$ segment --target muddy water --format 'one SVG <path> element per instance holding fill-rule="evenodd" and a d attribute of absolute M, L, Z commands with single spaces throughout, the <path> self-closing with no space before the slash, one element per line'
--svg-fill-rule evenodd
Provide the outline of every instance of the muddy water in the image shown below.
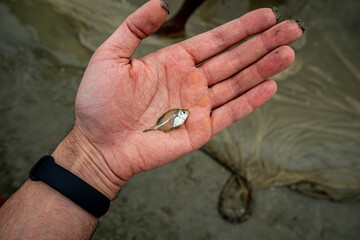
<path fill-rule="evenodd" d="M 292 67 L 274 77 L 278 84 L 278 92 L 274 99 L 253 114 L 244 119 L 217 136 L 204 147 L 208 151 L 236 173 L 246 177 L 250 184 L 252 189 L 256 190 L 272 186 L 292 185 L 292 188 L 309 195 L 323 197 L 328 196 L 331 200 L 341 201 L 348 200 L 357 202 L 360 198 L 360 166 L 359 162 L 360 150 L 360 70 L 360 47 L 356 44 L 359 39 L 359 31 L 354 29 L 354 23 L 358 17 L 353 9 L 356 5 L 343 6 L 337 2 L 330 2 L 325 6 L 312 2 L 296 2 L 280 5 L 280 12 L 287 14 L 299 14 L 309 26 L 306 33 L 300 40 L 292 45 L 297 53 L 295 62 Z M 346 12 L 346 18 L 341 17 Z"/>
<path fill-rule="evenodd" d="M 76 91 L 92 51 L 134 10 L 145 1 L 139 0 L 134 1 L 60 0 L 34 1 L 18 0 L 10 1 L 0 0 L 0 9 L 0 135 L 0 197 L 8 197 L 27 177 L 28 171 L 37 159 L 53 149 L 71 128 L 74 116 L 73 107 Z M 305 136 L 298 132 L 292 136 L 289 130 L 286 136 L 299 137 L 300 141 L 291 141 L 293 148 L 283 147 L 282 136 L 270 138 L 255 148 L 257 156 L 261 156 L 277 166 L 295 171 L 308 171 L 316 169 L 333 168 L 359 169 L 360 110 L 360 60 L 359 1 L 291 1 L 281 0 L 263 1 L 209 0 L 191 17 L 187 26 L 187 37 L 206 31 L 256 8 L 278 6 L 284 18 L 301 18 L 307 25 L 306 35 L 293 46 L 297 56 L 294 65 L 288 70 L 274 77 L 280 88 L 274 100 L 246 121 L 258 120 L 267 115 L 277 127 L 293 124 L 307 130 Z M 229 173 L 201 152 L 196 152 L 164 168 L 135 177 L 112 205 L 111 213 L 104 217 L 94 238 L 99 239 L 155 239 L 212 239 L 255 239 L 264 237 L 278 239 L 285 236 L 300 240 L 303 233 L 307 232 L 310 239 L 331 236 L 345 239 L 360 234 L 358 230 L 360 209 L 359 203 L 337 204 L 296 195 L 285 189 L 259 191 L 253 219 L 241 227 L 229 225 L 221 220 L 216 211 L 217 196 Z M 141 56 L 172 43 L 172 40 L 151 37 L 145 41 L 137 51 L 135 57 Z M 251 139 L 243 144 L 244 153 L 253 156 L 251 150 L 258 139 Z M 337 174 L 332 187 L 345 185 Z M 182 1 L 169 1 L 174 13 Z M 313 134 L 316 129 L 316 141 L 307 141 L 306 136 Z M 360 188 L 355 171 L 353 185 L 355 190 Z M 235 163 L 239 160 L 230 157 L 221 161 Z M 260 190 L 270 185 L 262 186 L 254 181 Z M 274 143 L 281 152 L 274 152 Z M 278 109 L 274 115 L 271 109 Z"/>

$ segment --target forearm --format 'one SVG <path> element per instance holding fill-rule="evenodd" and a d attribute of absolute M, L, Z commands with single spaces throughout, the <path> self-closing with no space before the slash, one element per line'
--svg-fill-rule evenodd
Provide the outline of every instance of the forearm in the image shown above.
<path fill-rule="evenodd" d="M 27 180 L 21 187 L 0 209 L 0 239 L 88 239 L 94 231 L 97 224 L 98 220 L 79 206 L 64 196 L 41 181 L 37 181 Z"/>
<path fill-rule="evenodd" d="M 98 221 L 97 219 L 75 203 L 60 193 L 41 181 L 37 181 L 27 180 L 18 190 L 0 209 L 0 239 L 88 239 L 93 233 Z M 120 188 L 119 185 L 110 184 L 109 177 L 102 173 L 110 171 L 105 164 L 100 164 L 101 158 L 93 148 L 75 127 L 70 134 L 62 141 L 52 155 L 56 163 L 74 174 L 105 195 L 107 198 L 112 199 Z"/>

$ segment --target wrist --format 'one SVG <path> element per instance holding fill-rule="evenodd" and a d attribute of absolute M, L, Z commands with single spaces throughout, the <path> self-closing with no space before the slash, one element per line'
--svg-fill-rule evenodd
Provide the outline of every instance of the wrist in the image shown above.
<path fill-rule="evenodd" d="M 100 151 L 83 135 L 79 129 L 75 126 L 65 139 L 60 143 L 52 155 L 56 163 L 71 172 L 107 197 L 108 199 L 112 200 L 125 182 L 114 174 L 107 164 L 107 163 Z"/>

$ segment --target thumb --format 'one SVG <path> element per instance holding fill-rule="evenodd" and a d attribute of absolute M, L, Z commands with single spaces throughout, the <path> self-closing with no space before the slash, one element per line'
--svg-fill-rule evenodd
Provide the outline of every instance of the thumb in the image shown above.
<path fill-rule="evenodd" d="M 116 54 L 116 57 L 125 58 L 129 59 L 131 57 L 142 40 L 149 36 L 158 30 L 165 20 L 167 16 L 168 12 L 168 5 L 166 1 L 160 0 L 150 0 L 129 16 L 125 20 L 118 28 L 103 44 L 101 48 L 105 49 L 111 52 L 112 55 Z"/>

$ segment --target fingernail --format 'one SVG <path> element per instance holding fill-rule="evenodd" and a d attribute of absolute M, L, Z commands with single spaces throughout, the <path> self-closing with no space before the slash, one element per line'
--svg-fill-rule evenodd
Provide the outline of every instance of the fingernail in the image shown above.
<path fill-rule="evenodd" d="M 165 9 L 166 10 L 168 14 L 170 14 L 169 7 L 169 5 L 167 1 L 166 0 L 162 0 L 161 3 L 161 7 Z"/>
<path fill-rule="evenodd" d="M 280 21 L 281 15 L 279 12 L 277 7 L 273 7 L 272 9 L 276 17 L 276 21 L 277 19 L 276 23 L 278 23 Z"/>
<path fill-rule="evenodd" d="M 300 19 L 298 19 L 294 21 L 299 25 L 299 26 L 302 30 L 303 34 L 305 30 L 305 27 L 306 29 L 304 22 Z"/>

